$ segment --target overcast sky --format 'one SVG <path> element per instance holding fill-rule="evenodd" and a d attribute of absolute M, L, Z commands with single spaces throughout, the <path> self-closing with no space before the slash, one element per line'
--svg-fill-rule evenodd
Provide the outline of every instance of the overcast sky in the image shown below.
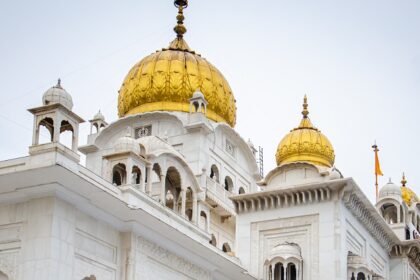
<path fill-rule="evenodd" d="M 342 1 L 310 0 L 276 1 L 220 0 L 190 0 L 190 5 L 185 12 L 187 32 L 185 38 L 191 47 L 206 58 L 224 74 L 234 92 L 238 109 L 236 130 L 245 138 L 264 148 L 265 174 L 275 166 L 275 152 L 280 139 L 299 123 L 303 94 L 308 94 L 311 121 L 333 142 L 336 155 L 336 165 L 346 177 L 353 177 L 370 199 L 374 201 L 374 157 L 371 147 L 375 138 L 380 148 L 380 160 L 385 176 L 380 178 L 380 185 L 384 185 L 390 176 L 399 185 L 402 171 L 406 172 L 409 186 L 420 194 L 420 165 L 418 108 L 420 104 L 420 1 L 414 0 L 364 0 Z M 42 94 L 61 77 L 63 86 L 73 97 L 75 112 L 87 120 L 101 109 L 108 121 L 117 120 L 117 93 L 125 76 L 133 65 L 143 57 L 167 45 L 174 37 L 173 29 L 177 12 L 171 0 L 126 0 L 122 1 L 76 0 L 68 1 L 46 0 L 28 1 L 0 1 L 0 160 L 27 155 L 32 133 L 32 115 L 25 109 L 41 105 Z M 81 128 L 80 144 L 85 144 L 89 126 L 85 122 Z"/>

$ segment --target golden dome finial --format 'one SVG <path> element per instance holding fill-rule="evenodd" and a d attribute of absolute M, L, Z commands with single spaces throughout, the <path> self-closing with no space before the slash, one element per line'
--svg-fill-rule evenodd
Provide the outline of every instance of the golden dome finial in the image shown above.
<path fill-rule="evenodd" d="M 308 117 L 309 112 L 308 107 L 307 97 L 305 94 L 303 102 L 303 109 L 302 113 L 303 117 L 298 127 L 291 130 L 281 141 L 278 146 L 276 154 L 276 159 L 277 165 L 300 162 L 308 162 L 320 166 L 333 167 L 335 158 L 333 146 L 325 135 L 324 135 L 315 127 L 313 125 Z"/>
<path fill-rule="evenodd" d="M 414 203 L 416 203 L 420 202 L 420 200 L 419 198 L 413 190 L 406 186 L 407 182 L 405 175 L 405 173 L 403 173 L 401 184 L 402 184 L 401 189 L 402 193 L 402 197 L 405 202 L 408 206 L 410 206 Z"/>
<path fill-rule="evenodd" d="M 407 180 L 406 179 L 404 171 L 403 173 L 401 183 L 403 187 L 406 187 Z"/>
<path fill-rule="evenodd" d="M 308 118 L 309 111 L 308 110 L 307 96 L 305 93 L 304 97 L 303 108 L 302 114 L 304 118 Z"/>
<path fill-rule="evenodd" d="M 174 28 L 175 33 L 177 34 L 177 38 L 180 39 L 182 39 L 184 34 L 188 31 L 187 30 L 183 23 L 184 19 L 185 19 L 183 13 L 183 9 L 187 8 L 188 4 L 188 0 L 175 0 L 174 3 L 175 7 L 179 8 L 178 9 L 178 14 L 176 18 L 177 18 L 177 24 Z"/>

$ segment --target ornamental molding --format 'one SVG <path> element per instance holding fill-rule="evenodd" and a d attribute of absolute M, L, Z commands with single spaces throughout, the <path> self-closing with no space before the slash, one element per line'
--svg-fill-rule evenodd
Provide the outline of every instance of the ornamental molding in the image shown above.
<path fill-rule="evenodd" d="M 167 266 L 176 271 L 179 271 L 185 274 L 194 279 L 207 280 L 211 280 L 210 273 L 190 262 L 155 244 L 143 238 L 138 237 L 137 249 L 140 254 L 144 254 L 149 257 Z"/>
<path fill-rule="evenodd" d="M 277 161 L 282 162 L 292 156 L 298 155 L 300 156 L 311 155 L 315 155 L 320 157 L 327 161 L 334 161 L 335 156 L 334 151 L 329 148 L 325 143 L 312 143 L 308 141 L 301 143 L 293 143 L 290 145 L 284 145 L 278 150 L 277 155 Z"/>
<path fill-rule="evenodd" d="M 10 280 L 16 280 L 19 278 L 17 277 L 18 271 L 18 258 L 19 252 L 17 251 L 9 252 L 5 251 L 7 252 L 0 252 L 0 271 L 7 275 L 9 279 Z"/>
<path fill-rule="evenodd" d="M 318 203 L 332 200 L 333 196 L 333 189 L 325 184 L 323 184 L 316 186 L 311 186 L 293 187 L 285 189 L 276 189 L 240 195 L 229 197 L 233 200 L 237 213 L 243 213 L 289 207 L 314 203 Z"/>
<path fill-rule="evenodd" d="M 367 229 L 378 242 L 388 251 L 390 251 L 392 246 L 395 244 L 394 238 L 395 234 L 391 235 L 392 230 L 385 223 L 383 219 L 375 209 L 373 211 L 366 206 L 366 202 L 362 201 L 359 196 L 356 192 L 354 188 L 348 189 L 348 188 L 344 190 L 343 198 L 343 202 L 347 209 L 349 209 L 352 213 Z"/>
<path fill-rule="evenodd" d="M 420 274 L 420 241 L 414 240 L 415 241 L 403 242 L 408 244 L 400 244 L 396 245 L 392 248 L 391 255 L 391 256 L 396 257 L 407 257 L 412 265 L 413 267 L 417 269 L 417 273 Z"/>

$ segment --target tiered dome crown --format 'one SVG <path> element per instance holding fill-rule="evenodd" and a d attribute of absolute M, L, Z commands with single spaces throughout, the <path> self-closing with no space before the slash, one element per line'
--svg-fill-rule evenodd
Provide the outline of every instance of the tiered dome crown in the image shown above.
<path fill-rule="evenodd" d="M 384 198 L 390 196 L 395 196 L 399 198 L 402 196 L 402 192 L 401 188 L 396 185 L 390 180 L 386 185 L 382 187 L 379 193 L 379 198 Z"/>
<path fill-rule="evenodd" d="M 177 18 L 178 24 L 174 29 L 178 37 L 170 43 L 169 47 L 156 52 L 144 58 L 131 69 L 125 79 L 119 92 L 118 109 L 120 117 L 140 113 L 155 111 L 172 111 L 189 112 L 189 100 L 197 89 L 203 93 L 209 104 L 207 108 L 207 117 L 217 122 L 225 122 L 234 127 L 236 119 L 236 108 L 234 96 L 228 83 L 220 71 L 200 55 L 191 50 L 182 35 L 187 31 L 183 25 L 183 19 L 182 9 L 187 6 L 183 0 L 180 6 L 175 1 L 179 11 Z"/>
<path fill-rule="evenodd" d="M 305 94 L 302 114 L 304 115 L 298 127 L 290 131 L 281 141 L 277 148 L 276 159 L 278 165 L 295 162 L 308 162 L 317 165 L 329 167 L 333 167 L 335 156 L 333 146 L 326 136 L 313 126 L 308 116 L 309 113 L 307 109 L 308 107 L 306 94 Z"/>
<path fill-rule="evenodd" d="M 44 94 L 42 100 L 44 105 L 54 104 L 57 103 L 61 104 L 65 107 L 71 111 L 73 107 L 73 103 L 71 95 L 61 86 L 61 81 L 62 80 L 58 79 L 57 85 L 54 86 L 47 90 Z"/>

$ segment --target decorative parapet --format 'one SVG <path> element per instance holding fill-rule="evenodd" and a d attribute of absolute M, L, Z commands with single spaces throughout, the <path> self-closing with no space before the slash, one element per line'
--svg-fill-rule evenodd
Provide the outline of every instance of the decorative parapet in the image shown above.
<path fill-rule="evenodd" d="M 221 207 L 227 215 L 231 215 L 235 216 L 236 215 L 234 203 L 230 200 L 230 197 L 234 195 L 230 192 L 225 190 L 221 184 L 208 177 L 207 176 L 206 183 L 207 190 L 206 194 L 207 198 L 211 200 L 214 203 Z"/>
<path fill-rule="evenodd" d="M 330 187 L 325 184 L 318 184 L 316 185 L 310 185 L 295 186 L 285 189 L 275 189 L 247 194 L 238 195 L 230 197 L 232 200 L 238 213 L 242 213 L 288 207 L 322 202 L 331 200 L 332 196 Z"/>
<path fill-rule="evenodd" d="M 396 257 L 408 257 L 412 265 L 416 268 L 418 273 L 420 274 L 420 241 L 416 240 L 411 240 L 413 241 L 404 241 L 399 244 L 393 246 L 392 250 L 391 251 L 391 256 Z"/>

